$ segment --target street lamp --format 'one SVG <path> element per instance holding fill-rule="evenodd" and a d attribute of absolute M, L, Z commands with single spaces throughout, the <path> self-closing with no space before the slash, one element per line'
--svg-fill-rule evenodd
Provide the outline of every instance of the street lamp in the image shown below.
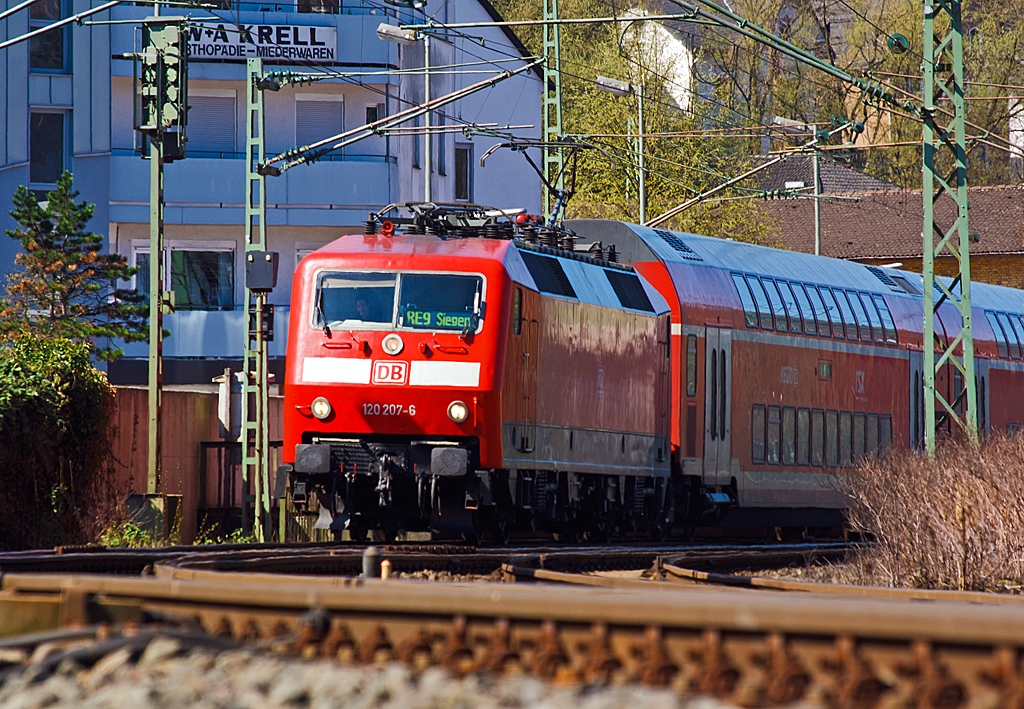
<path fill-rule="evenodd" d="M 599 90 L 621 97 L 636 96 L 638 104 L 638 127 L 637 150 L 639 204 L 639 223 L 643 225 L 646 221 L 647 206 L 645 180 L 645 162 L 644 139 L 645 126 L 644 121 L 644 94 L 642 86 L 633 85 L 627 82 L 602 76 L 598 76 L 595 81 L 595 87 Z"/>
<path fill-rule="evenodd" d="M 424 103 L 429 104 L 431 100 L 430 75 L 430 36 L 429 32 L 418 33 L 400 28 L 386 23 L 381 23 L 376 30 L 378 38 L 407 46 L 413 45 L 422 38 L 424 49 Z M 431 111 L 426 111 L 425 116 L 424 183 L 424 202 L 432 202 L 432 143 L 431 134 L 432 120 Z"/>
<path fill-rule="evenodd" d="M 813 198 L 814 228 L 814 255 L 821 255 L 820 188 L 820 168 L 819 159 L 820 153 L 816 148 L 812 158 L 812 177 L 814 184 Z M 815 126 L 779 116 L 774 116 L 772 125 L 780 126 L 785 133 L 804 133 L 809 131 L 813 136 L 817 134 Z"/>

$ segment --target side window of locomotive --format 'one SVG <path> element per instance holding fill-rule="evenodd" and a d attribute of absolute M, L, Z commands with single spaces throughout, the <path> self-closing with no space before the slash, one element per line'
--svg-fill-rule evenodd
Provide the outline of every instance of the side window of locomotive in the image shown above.
<path fill-rule="evenodd" d="M 752 437 L 751 435 L 752 447 L 751 453 L 753 463 L 765 463 L 766 407 L 762 404 L 754 404 L 752 412 Z"/>
<path fill-rule="evenodd" d="M 757 307 L 761 328 L 770 330 L 774 328 L 773 318 L 767 295 L 759 279 L 755 276 L 746 276 L 745 279 L 749 286 Z"/>
<path fill-rule="evenodd" d="M 807 408 L 800 408 L 797 412 L 797 464 L 803 466 L 810 465 L 811 423 L 810 410 Z"/>
<path fill-rule="evenodd" d="M 762 278 L 762 282 L 766 290 L 775 318 L 776 329 L 780 332 L 789 332 L 789 327 L 788 318 L 786 310 L 776 284 L 772 279 L 766 278 Z"/>
<path fill-rule="evenodd" d="M 860 340 L 867 342 L 872 342 L 872 337 L 871 326 L 865 310 L 856 292 L 852 291 L 846 293 L 853 309 L 860 332 Z"/>
<path fill-rule="evenodd" d="M 866 293 L 861 293 L 860 297 L 870 322 L 874 341 L 881 344 L 885 342 L 885 336 L 883 326 L 880 315 L 870 295 Z"/>
<path fill-rule="evenodd" d="M 800 334 L 803 330 L 803 324 L 800 310 L 798 306 L 795 298 L 788 282 L 779 280 L 776 283 L 789 316 L 791 331 Z"/>
<path fill-rule="evenodd" d="M 811 301 L 817 324 L 818 333 L 824 337 L 831 337 L 832 333 L 830 323 L 825 305 L 821 295 L 816 287 L 812 285 L 806 285 L 805 290 Z"/>
<path fill-rule="evenodd" d="M 894 345 L 898 344 L 897 331 L 890 311 L 884 299 L 881 295 L 874 295 L 873 299 L 879 311 L 884 326 L 886 343 Z"/>
<path fill-rule="evenodd" d="M 826 465 L 830 467 L 837 467 L 839 458 L 838 450 L 839 446 L 839 416 L 838 411 L 832 410 L 826 411 Z"/>
<path fill-rule="evenodd" d="M 697 337 L 693 334 L 687 335 L 686 362 L 686 388 L 687 396 L 696 396 L 697 388 Z"/>
<path fill-rule="evenodd" d="M 766 451 L 767 455 L 767 462 L 770 464 L 779 464 L 780 460 L 781 446 L 781 411 L 779 406 L 769 406 L 768 410 Z"/>
<path fill-rule="evenodd" d="M 829 288 L 819 285 L 818 289 L 824 302 L 828 317 L 831 324 L 832 333 L 835 338 L 843 339 L 845 336 L 844 324 L 839 307 L 832 292 Z"/>
<path fill-rule="evenodd" d="M 846 411 L 841 411 L 839 419 L 839 462 L 840 466 L 849 466 L 852 461 L 852 455 L 853 421 L 852 412 Z"/>
<path fill-rule="evenodd" d="M 1015 332 L 1010 324 L 1008 316 L 1004 313 L 996 313 L 996 317 L 1004 332 L 1006 337 L 1010 357 L 1014 359 L 1021 359 L 1021 348 Z"/>
<path fill-rule="evenodd" d="M 990 325 L 993 330 L 996 339 L 999 357 L 1008 358 L 1008 354 L 1007 341 L 1002 329 L 996 318 L 994 313 L 987 311 L 985 313 Z"/>
<path fill-rule="evenodd" d="M 756 306 L 748 285 L 741 274 L 733 273 L 732 276 L 744 309 L 746 324 L 749 328 L 758 328 L 758 314 Z"/>
<path fill-rule="evenodd" d="M 482 278 L 475 276 L 448 274 L 402 274 L 399 301 L 399 325 L 403 327 L 432 330 L 446 330 L 477 331 L 484 314 L 482 295 Z"/>
<path fill-rule="evenodd" d="M 513 335 L 520 335 L 522 330 L 522 288 L 516 287 L 513 294 L 512 325 Z"/>
<path fill-rule="evenodd" d="M 327 272 L 320 275 L 313 308 L 313 327 L 321 328 L 326 324 L 333 327 L 356 327 L 363 324 L 392 324 L 394 314 L 394 304 L 397 276 L 392 273 Z"/>
<path fill-rule="evenodd" d="M 846 333 L 847 339 L 854 340 L 858 340 L 858 330 L 857 321 L 846 295 L 842 289 L 836 288 L 833 292 L 846 325 Z"/>
<path fill-rule="evenodd" d="M 814 409 L 811 413 L 811 435 L 812 465 L 819 467 L 825 465 L 825 412 L 820 409 Z"/>

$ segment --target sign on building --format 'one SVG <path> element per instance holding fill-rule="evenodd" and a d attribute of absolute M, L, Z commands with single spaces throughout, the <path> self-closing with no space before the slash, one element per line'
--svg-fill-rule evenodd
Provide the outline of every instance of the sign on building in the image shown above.
<path fill-rule="evenodd" d="M 235 24 L 223 23 L 200 23 L 190 23 L 188 30 L 188 43 L 189 57 L 191 61 L 210 59 L 243 61 L 251 57 L 267 59 L 335 61 L 337 49 L 337 28 L 323 26 Z"/>

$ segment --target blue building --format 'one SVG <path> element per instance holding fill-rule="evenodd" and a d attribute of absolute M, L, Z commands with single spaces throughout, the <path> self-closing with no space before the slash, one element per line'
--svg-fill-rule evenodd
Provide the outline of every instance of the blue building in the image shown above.
<path fill-rule="evenodd" d="M 243 314 L 245 58 L 239 48 L 243 32 L 281 59 L 265 59 L 265 66 L 304 72 L 329 71 L 346 77 L 265 93 L 267 153 L 274 154 L 354 128 L 423 101 L 423 74 L 385 74 L 392 69 L 423 67 L 423 42 L 405 46 L 379 39 L 377 25 L 432 18 L 443 24 L 501 19 L 487 0 L 432 0 L 423 12 L 410 13 L 376 0 L 216 0 L 219 10 L 162 7 L 161 14 L 188 14 L 198 22 L 190 31 L 188 158 L 168 165 L 165 172 L 167 281 L 175 293 L 178 311 L 166 318 L 165 382 L 202 383 L 241 360 L 245 324 Z M 152 6 L 126 3 L 89 17 L 84 25 L 72 24 L 0 51 L 0 113 L 7 129 L 0 145 L 0 199 L 6 200 L 21 183 L 45 194 L 64 168 L 72 171 L 82 198 L 97 205 L 91 229 L 108 234 L 110 250 L 125 254 L 133 265 L 149 266 L 149 163 L 141 158 L 139 137 L 133 128 L 133 66 L 117 56 L 137 50 L 138 23 L 154 13 Z M 281 277 L 270 301 L 277 306 L 276 338 L 270 351 L 278 371 L 285 351 L 292 270 L 302 256 L 361 224 L 368 214 L 388 204 L 423 200 L 425 171 L 430 170 L 434 202 L 464 201 L 540 212 L 542 186 L 522 156 L 500 150 L 480 168 L 478 158 L 499 139 L 456 131 L 432 136 L 433 165 L 424 165 L 424 136 L 407 133 L 363 140 L 314 165 L 298 167 L 267 180 L 268 248 L 281 253 Z M 431 42 L 433 98 L 483 79 L 483 72 L 521 66 L 527 51 L 509 31 L 492 27 L 457 31 Z M 539 136 L 541 74 L 531 70 L 442 108 L 432 120 L 451 126 L 467 123 L 535 126 L 518 134 Z M 0 35 L 9 39 L 95 5 L 84 0 L 38 0 L 28 9 L 0 22 Z M 125 358 L 108 371 L 113 383 L 143 383 L 146 376 L 146 343 L 127 345 Z M 18 243 L 0 238 L 0 269 L 11 270 Z M 0 227 L 13 226 L 4 208 Z M 444 68 L 469 62 L 480 63 L 466 69 Z"/>

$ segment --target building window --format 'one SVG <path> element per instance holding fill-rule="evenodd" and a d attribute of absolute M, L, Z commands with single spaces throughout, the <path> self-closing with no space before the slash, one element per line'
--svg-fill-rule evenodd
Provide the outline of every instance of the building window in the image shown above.
<path fill-rule="evenodd" d="M 446 133 L 442 131 L 437 133 L 438 165 L 438 174 L 442 176 L 447 176 L 446 141 Z M 438 126 L 443 129 L 446 125 L 446 117 L 444 113 L 438 113 L 437 118 Z"/>
<path fill-rule="evenodd" d="M 328 138 L 336 136 L 344 132 L 344 103 L 341 95 L 299 95 L 296 96 L 295 111 L 296 126 L 295 141 L 296 146 L 306 146 Z"/>
<path fill-rule="evenodd" d="M 473 171 L 472 158 L 473 150 L 472 145 L 465 145 L 455 144 L 455 184 L 454 199 L 461 201 L 473 201 Z"/>
<path fill-rule="evenodd" d="M 37 184 L 55 184 L 65 168 L 66 142 L 66 114 L 51 112 L 30 112 L 30 182 Z"/>
<path fill-rule="evenodd" d="M 385 105 L 382 103 L 377 104 L 370 104 L 366 106 L 365 113 L 365 123 L 370 124 L 379 121 L 386 117 Z"/>
<path fill-rule="evenodd" d="M 412 167 L 418 169 L 421 167 L 421 138 L 417 131 L 414 131 L 412 135 L 413 148 Z M 420 117 L 416 116 L 413 120 L 413 126 L 415 129 L 419 129 L 421 125 Z"/>
<path fill-rule="evenodd" d="M 66 26 L 39 35 L 30 39 L 29 51 L 30 57 L 30 69 L 52 72 L 62 72 L 67 70 L 67 59 L 69 54 L 67 51 L 68 27 Z M 62 18 L 62 0 L 38 0 L 32 4 L 30 12 L 30 29 L 35 30 L 46 26 Z"/>
<path fill-rule="evenodd" d="M 171 249 L 170 254 L 169 289 L 174 291 L 175 310 L 233 310 L 235 285 L 234 270 L 234 252 L 230 250 L 199 250 Z M 136 277 L 136 291 L 145 294 L 149 293 L 149 251 L 136 250 L 135 263 L 140 269 Z M 165 284 L 169 280 L 165 273 Z"/>
<path fill-rule="evenodd" d="M 188 99 L 189 103 L 187 135 L 188 140 L 187 149 L 189 153 L 213 153 L 218 157 L 222 154 L 233 154 L 236 150 L 236 96 L 234 91 L 211 94 L 200 94 L 198 90 L 190 90 Z"/>
<path fill-rule="evenodd" d="M 305 13 L 332 14 L 338 14 L 339 10 L 339 0 L 298 0 L 298 13 Z"/>

